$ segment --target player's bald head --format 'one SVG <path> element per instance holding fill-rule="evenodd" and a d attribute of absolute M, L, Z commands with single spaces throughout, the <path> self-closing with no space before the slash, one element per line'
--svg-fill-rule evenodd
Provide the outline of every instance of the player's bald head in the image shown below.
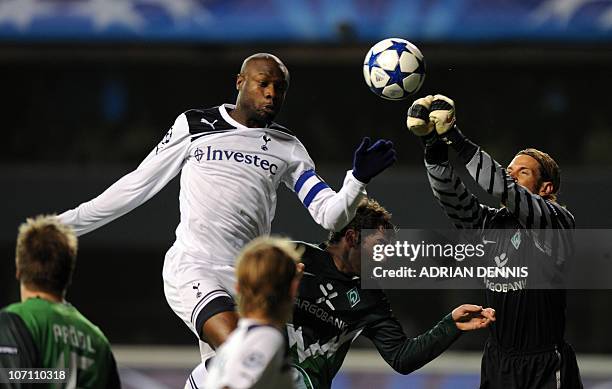
<path fill-rule="evenodd" d="M 286 81 L 289 83 L 289 72 L 287 68 L 284 64 L 279 58 L 272 54 L 266 53 L 256 53 L 246 58 L 243 62 L 240 70 L 240 74 L 245 74 L 259 64 L 263 62 L 273 63 L 284 75 Z"/>

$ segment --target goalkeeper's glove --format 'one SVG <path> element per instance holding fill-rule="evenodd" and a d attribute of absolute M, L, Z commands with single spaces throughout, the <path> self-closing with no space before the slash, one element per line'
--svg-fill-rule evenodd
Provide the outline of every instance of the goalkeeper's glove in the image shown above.
<path fill-rule="evenodd" d="M 429 111 L 429 119 L 433 124 L 436 131 L 439 135 L 443 135 L 455 125 L 455 108 L 453 100 L 443 95 L 434 95 Z"/>
<path fill-rule="evenodd" d="M 408 110 L 406 123 L 409 130 L 418 136 L 425 136 L 430 134 L 434 129 L 434 125 L 429 118 L 431 104 L 435 97 L 430 95 L 425 97 L 415 100 Z"/>
<path fill-rule="evenodd" d="M 364 137 L 359 147 L 355 150 L 353 162 L 353 176 L 358 180 L 364 183 L 367 183 L 374 177 L 393 164 L 396 160 L 396 152 L 393 148 L 393 142 L 386 140 L 378 140 L 372 146 L 370 138 Z"/>

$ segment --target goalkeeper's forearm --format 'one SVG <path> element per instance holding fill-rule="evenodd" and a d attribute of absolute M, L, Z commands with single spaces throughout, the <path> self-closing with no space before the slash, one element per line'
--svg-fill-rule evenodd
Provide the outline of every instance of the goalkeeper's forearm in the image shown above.
<path fill-rule="evenodd" d="M 460 131 L 456 125 L 455 125 L 440 137 L 443 141 L 455 150 L 463 163 L 467 165 L 472 159 L 478 150 L 479 146 L 471 141 Z"/>

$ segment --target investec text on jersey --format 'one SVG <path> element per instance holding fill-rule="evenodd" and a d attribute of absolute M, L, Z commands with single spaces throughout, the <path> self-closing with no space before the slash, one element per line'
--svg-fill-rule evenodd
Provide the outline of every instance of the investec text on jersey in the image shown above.
<path fill-rule="evenodd" d="M 265 171 L 269 171 L 271 175 L 275 175 L 278 169 L 277 165 L 265 159 L 255 155 L 229 150 L 211 149 L 211 146 L 206 146 L 206 161 L 223 161 L 225 155 L 225 160 L 230 160 L 232 159 L 237 162 L 258 167 Z M 194 158 L 199 162 L 201 161 L 205 153 L 198 147 L 194 152 Z"/>

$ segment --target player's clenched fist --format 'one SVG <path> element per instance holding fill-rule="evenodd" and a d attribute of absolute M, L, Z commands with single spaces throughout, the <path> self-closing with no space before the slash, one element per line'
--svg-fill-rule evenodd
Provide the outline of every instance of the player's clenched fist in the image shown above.
<path fill-rule="evenodd" d="M 436 132 L 440 135 L 442 135 L 455 125 L 455 110 L 454 101 L 446 96 L 437 94 L 438 95 L 433 96 L 433 100 L 431 103 L 429 111 L 429 119 L 435 128 Z"/>
<path fill-rule="evenodd" d="M 408 110 L 406 123 L 409 130 L 418 136 L 423 136 L 427 135 L 433 131 L 434 127 L 433 123 L 429 120 L 430 111 L 430 107 L 435 97 L 430 95 L 425 97 L 417 99 Z"/>

